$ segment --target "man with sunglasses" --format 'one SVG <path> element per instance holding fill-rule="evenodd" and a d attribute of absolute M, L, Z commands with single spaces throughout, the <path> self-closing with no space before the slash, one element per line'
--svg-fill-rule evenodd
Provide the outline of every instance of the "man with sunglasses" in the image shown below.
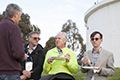
<path fill-rule="evenodd" d="M 21 78 L 23 80 L 27 79 L 25 80 L 39 80 L 40 76 L 41 78 L 41 72 L 42 74 L 44 60 L 45 56 L 44 52 L 43 47 L 39 44 L 38 43 L 40 39 L 39 37 L 39 33 L 35 31 L 31 32 L 29 34 L 29 43 L 24 45 L 25 49 L 25 53 L 29 56 L 26 60 L 21 63 L 22 67 Z"/>
<path fill-rule="evenodd" d="M 87 73 L 85 79 L 86 80 L 108 80 L 108 76 L 112 76 L 115 72 L 114 67 L 114 60 L 113 53 L 110 52 L 102 48 L 100 45 L 102 43 L 103 39 L 102 39 L 103 37 L 101 33 L 97 31 L 96 31 L 92 33 L 90 37 L 91 38 L 90 42 L 91 41 L 93 48 L 92 50 L 87 51 L 84 55 L 84 57 L 82 61 L 83 62 L 81 70 L 83 73 Z M 85 67 L 87 66 L 88 68 Z"/>

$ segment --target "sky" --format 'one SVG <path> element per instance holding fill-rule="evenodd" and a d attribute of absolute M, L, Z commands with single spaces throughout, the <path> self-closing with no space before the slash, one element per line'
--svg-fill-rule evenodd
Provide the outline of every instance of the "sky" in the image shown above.
<path fill-rule="evenodd" d="M 73 23 L 74 22 L 75 22 L 78 29 L 79 29 L 79 33 L 81 34 L 83 39 L 84 39 L 84 43 L 86 43 L 86 29 L 84 21 L 84 15 L 87 10 L 94 5 L 94 2 L 98 2 L 102 0 L 0 0 L 0 14 L 2 14 L 4 10 L 5 12 L 6 7 L 9 3 L 13 3 L 17 4 L 23 9 L 23 13 L 27 13 L 30 17 L 31 24 L 33 24 L 39 27 L 41 31 L 40 37 L 41 39 L 39 42 L 44 48 L 47 40 L 48 41 L 50 37 L 53 37 L 57 35 L 57 33 L 61 31 L 63 24 L 67 22 L 67 20 L 71 19 Z"/>

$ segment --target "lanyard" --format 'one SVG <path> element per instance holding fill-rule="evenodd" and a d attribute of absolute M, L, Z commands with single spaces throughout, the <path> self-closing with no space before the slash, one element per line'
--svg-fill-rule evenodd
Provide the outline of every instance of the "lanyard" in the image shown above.
<path fill-rule="evenodd" d="M 30 57 L 30 56 L 32 52 L 31 52 L 29 56 L 30 60 L 33 61 L 32 57 Z M 29 48 L 27 51 L 27 56 L 29 52 Z M 27 59 L 26 60 L 27 62 Z"/>

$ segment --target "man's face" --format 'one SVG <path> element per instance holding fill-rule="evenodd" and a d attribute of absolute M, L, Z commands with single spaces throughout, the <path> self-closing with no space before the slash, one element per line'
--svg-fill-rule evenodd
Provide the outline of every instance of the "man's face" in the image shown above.
<path fill-rule="evenodd" d="M 32 34 L 30 38 L 29 36 L 30 45 L 31 44 L 34 46 L 38 45 L 39 39 L 40 41 L 39 34 Z"/>
<path fill-rule="evenodd" d="M 68 39 L 65 39 L 63 38 L 63 34 L 61 33 L 57 35 L 56 38 L 55 42 L 57 47 L 59 48 L 64 47 L 67 40 Z"/>
<path fill-rule="evenodd" d="M 98 34 L 97 34 L 95 36 L 91 38 L 91 42 L 94 48 L 100 47 L 100 45 L 102 41 L 102 39 L 100 39 L 100 35 Z"/>
<path fill-rule="evenodd" d="M 21 14 L 18 15 L 16 12 L 15 20 L 14 21 L 17 25 L 19 22 L 20 20 L 21 22 Z"/>

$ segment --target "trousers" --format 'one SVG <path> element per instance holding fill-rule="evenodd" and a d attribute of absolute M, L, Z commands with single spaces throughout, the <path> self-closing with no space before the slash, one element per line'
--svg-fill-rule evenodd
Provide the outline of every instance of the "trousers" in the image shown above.
<path fill-rule="evenodd" d="M 20 77 L 20 75 L 0 75 L 0 80 L 21 80 Z"/>

